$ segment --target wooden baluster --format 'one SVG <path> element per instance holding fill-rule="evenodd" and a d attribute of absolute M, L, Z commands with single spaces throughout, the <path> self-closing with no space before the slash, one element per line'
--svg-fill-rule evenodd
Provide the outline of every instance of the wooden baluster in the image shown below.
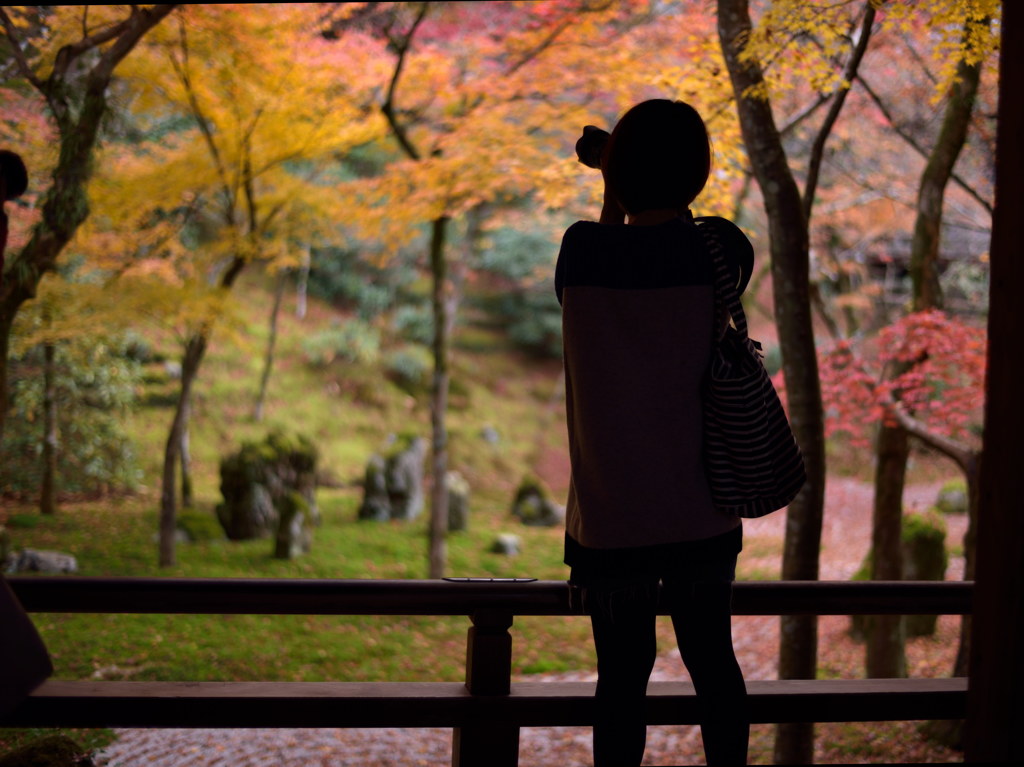
<path fill-rule="evenodd" d="M 507 696 L 510 692 L 512 640 L 508 630 L 514 621 L 512 611 L 483 609 L 475 612 L 470 616 L 473 624 L 468 631 L 467 644 L 466 686 L 472 695 L 494 695 Z M 473 725 L 455 728 L 453 739 L 453 767 L 514 767 L 518 764 L 519 727 L 515 725 L 491 724 Z"/>

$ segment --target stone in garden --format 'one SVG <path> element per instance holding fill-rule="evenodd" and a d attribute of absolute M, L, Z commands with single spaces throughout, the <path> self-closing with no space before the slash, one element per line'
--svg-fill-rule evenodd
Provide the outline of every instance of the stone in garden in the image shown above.
<path fill-rule="evenodd" d="M 217 506 L 218 518 L 228 538 L 232 540 L 246 540 L 268 536 L 276 526 L 278 515 L 269 491 L 262 482 L 257 469 L 250 472 L 250 467 L 242 466 L 233 463 L 221 462 L 221 490 L 225 501 Z"/>
<path fill-rule="evenodd" d="M 509 533 L 503 533 L 498 535 L 490 548 L 490 552 L 510 556 L 518 555 L 521 551 L 521 539 L 517 535 Z"/>
<path fill-rule="evenodd" d="M 945 522 L 941 514 L 933 509 L 927 512 L 904 515 L 902 529 L 902 572 L 904 580 L 927 580 L 940 581 L 944 580 L 948 563 L 948 554 L 946 550 L 946 540 L 947 530 Z M 931 636 L 935 633 L 938 615 L 909 615 L 905 617 L 907 637 Z"/>
<path fill-rule="evenodd" d="M 968 497 L 966 483 L 962 480 L 950 480 L 943 485 L 938 494 L 935 506 L 941 512 L 947 514 L 962 514 L 968 512 Z"/>
<path fill-rule="evenodd" d="M 904 513 L 901 525 L 901 547 L 902 565 L 901 574 L 903 580 L 944 580 L 948 561 L 948 554 L 946 550 L 946 526 L 941 514 L 933 510 L 926 512 Z M 909 615 L 904 617 L 904 627 L 907 638 L 935 634 L 938 615 Z M 856 640 L 863 641 L 869 633 L 872 615 L 855 615 L 851 617 L 850 634 Z M 870 580 L 871 556 L 870 551 L 852 580 Z"/>
<path fill-rule="evenodd" d="M 500 434 L 492 425 L 486 425 L 481 430 L 480 434 L 483 440 L 489 444 L 496 445 L 500 442 Z"/>
<path fill-rule="evenodd" d="M 468 529 L 469 511 L 469 497 L 470 489 L 468 483 L 458 471 L 451 471 L 446 474 L 446 481 L 448 496 L 448 532 L 462 531 Z"/>
<path fill-rule="evenodd" d="M 55 551 L 24 549 L 18 555 L 10 557 L 13 564 L 9 571 L 14 573 L 21 572 L 67 573 L 77 572 L 77 561 L 73 555 Z"/>
<path fill-rule="evenodd" d="M 540 480 L 532 477 L 527 477 L 521 482 L 513 501 L 511 514 L 519 519 L 524 525 L 550 527 L 560 525 L 564 520 L 565 508 L 554 502 L 546 488 Z"/>
<path fill-rule="evenodd" d="M 164 371 L 169 378 L 173 380 L 179 380 L 182 375 L 182 364 L 178 361 L 168 360 L 163 363 Z"/>
<path fill-rule="evenodd" d="M 387 488 L 385 459 L 379 455 L 373 454 L 369 460 L 366 468 L 363 485 L 364 495 L 357 516 L 359 520 L 380 521 L 387 521 L 391 516 L 391 506 Z"/>
<path fill-rule="evenodd" d="M 419 516 L 424 507 L 423 481 L 426 441 L 420 437 L 411 437 L 399 441 L 399 447 L 387 458 L 385 475 L 392 519 L 411 520 Z"/>
<path fill-rule="evenodd" d="M 217 508 L 217 516 L 229 539 L 238 540 L 272 536 L 276 538 L 283 509 L 291 502 L 287 499 L 291 493 L 298 493 L 304 502 L 303 523 L 306 528 L 320 524 L 320 517 L 315 498 L 317 452 L 315 446 L 302 435 L 289 436 L 280 431 L 273 431 L 261 442 L 245 442 L 237 452 L 221 461 L 221 490 L 224 500 Z"/>
<path fill-rule="evenodd" d="M 279 506 L 280 519 L 276 533 L 274 556 L 279 559 L 292 559 L 310 551 L 312 542 L 312 534 L 306 518 L 309 510 L 308 505 L 302 495 L 297 491 L 292 491 L 284 496 Z"/>

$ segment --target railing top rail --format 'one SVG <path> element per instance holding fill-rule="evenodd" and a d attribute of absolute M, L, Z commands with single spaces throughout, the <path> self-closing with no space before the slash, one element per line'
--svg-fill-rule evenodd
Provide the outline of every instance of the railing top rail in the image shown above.
<path fill-rule="evenodd" d="M 25 608 L 32 612 L 73 613 L 398 615 L 467 615 L 492 609 L 522 616 L 572 616 L 567 585 L 564 581 L 502 582 L 452 582 L 440 580 L 205 578 L 69 577 L 20 576 L 7 579 Z M 733 604 L 735 615 L 970 614 L 974 582 L 886 581 L 742 581 L 735 583 Z"/>

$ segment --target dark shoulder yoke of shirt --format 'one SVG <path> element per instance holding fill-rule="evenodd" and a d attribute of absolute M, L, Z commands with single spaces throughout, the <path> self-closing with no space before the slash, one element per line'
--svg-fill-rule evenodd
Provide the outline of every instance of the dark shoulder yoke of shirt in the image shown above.
<path fill-rule="evenodd" d="M 713 281 L 711 264 L 702 238 L 694 225 L 682 219 L 653 226 L 608 225 L 585 221 L 574 223 L 564 234 L 555 273 L 555 292 L 560 303 L 564 287 L 590 286 L 618 289 L 653 289 L 686 285 L 709 285 Z M 749 241 L 740 229 L 726 219 L 717 217 L 703 217 L 695 220 L 701 224 L 714 226 L 729 264 L 737 279 L 740 293 L 746 286 L 753 268 L 754 252 Z M 696 252 L 702 257 L 692 257 Z"/>

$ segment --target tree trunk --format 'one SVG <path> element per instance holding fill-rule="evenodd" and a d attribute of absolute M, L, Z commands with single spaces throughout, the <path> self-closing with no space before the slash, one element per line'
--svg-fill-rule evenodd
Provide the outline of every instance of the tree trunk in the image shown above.
<path fill-rule="evenodd" d="M 183 418 L 183 424 L 180 447 L 180 456 L 181 504 L 183 508 L 194 508 L 193 480 L 192 482 L 190 443 L 190 431 L 191 399 L 184 404 L 186 411 Z"/>
<path fill-rule="evenodd" d="M 916 217 L 911 250 L 910 272 L 913 283 L 914 311 L 943 306 L 939 277 L 939 252 L 944 195 L 958 157 L 965 143 L 980 79 L 981 62 L 969 65 L 962 61 L 957 68 L 957 75 L 949 95 L 939 135 L 931 152 L 920 182 Z"/>
<path fill-rule="evenodd" d="M 981 488 L 980 478 L 983 453 L 975 453 L 965 470 L 968 498 L 968 527 L 966 531 L 963 545 L 965 562 L 964 581 L 974 581 L 977 567 L 977 535 Z M 969 677 L 969 666 L 972 623 L 972 615 L 963 615 L 961 622 L 960 642 L 952 675 L 956 677 Z"/>
<path fill-rule="evenodd" d="M 287 281 L 287 271 L 282 269 L 278 276 L 272 309 L 269 321 L 269 332 L 262 373 L 257 397 L 253 412 L 253 420 L 260 423 L 263 419 L 266 394 L 272 370 L 278 330 L 278 318 Z"/>
<path fill-rule="evenodd" d="M 296 317 L 301 320 L 305 318 L 307 309 L 307 303 L 308 283 L 311 266 L 311 246 L 307 243 L 303 249 L 302 256 L 298 272 L 296 291 Z"/>
<path fill-rule="evenodd" d="M 971 64 L 961 61 L 957 68 L 957 76 L 951 88 L 938 138 L 928 160 L 920 185 L 911 257 L 911 274 L 914 284 L 914 311 L 942 306 L 938 259 L 941 235 L 944 193 L 966 140 L 981 75 L 982 61 Z M 969 527 L 964 541 L 965 563 L 965 580 L 973 580 L 978 496 L 978 460 L 964 467 L 968 487 L 969 505 Z M 962 616 L 960 642 L 953 674 L 957 676 L 967 676 L 970 653 L 970 616 Z M 990 19 L 969 22 L 963 36 L 971 35 L 970 25 L 989 25 Z"/>
<path fill-rule="evenodd" d="M 435 333 L 433 344 L 434 366 L 431 397 L 432 449 L 432 483 L 428 558 L 430 578 L 443 578 L 446 563 L 446 541 L 448 522 L 448 496 L 446 480 L 447 466 L 447 446 L 446 415 L 449 383 L 448 352 L 449 305 L 446 297 L 447 269 L 445 257 L 445 242 L 449 219 L 443 216 L 433 221 L 430 248 L 430 259 L 432 278 L 432 302 Z"/>
<path fill-rule="evenodd" d="M 958 157 L 965 142 L 980 78 L 981 63 L 970 65 L 961 62 L 958 66 L 956 82 L 950 92 L 938 138 L 930 154 L 920 182 L 917 209 L 911 249 L 912 309 L 918 311 L 942 307 L 942 294 L 939 279 L 939 253 L 944 194 Z M 900 426 L 882 426 L 878 437 L 873 523 L 872 580 L 901 579 L 900 535 L 903 507 L 903 490 L 908 454 L 906 434 Z M 906 677 L 905 641 L 902 618 L 897 616 L 874 616 L 868 627 L 866 667 L 868 677 Z M 969 637 L 969 620 L 964 618 L 957 664 L 966 663 L 968 649 L 964 645 Z"/>
<path fill-rule="evenodd" d="M 902 505 L 907 459 L 909 453 L 908 434 L 899 425 L 882 425 L 879 430 L 876 443 L 876 464 L 872 527 L 871 580 L 902 580 L 902 547 L 901 543 Z M 905 639 L 904 619 L 897 615 L 874 615 L 867 623 L 866 676 L 870 678 L 893 678 L 906 677 Z"/>
<path fill-rule="evenodd" d="M 768 101 L 749 96 L 765 82 L 758 62 L 740 60 L 741 49 L 751 29 L 748 0 L 718 0 L 718 30 L 737 105 L 745 147 L 764 199 L 768 218 L 774 292 L 774 309 L 778 327 L 790 420 L 804 455 L 807 472 L 807 484 L 788 509 L 781 578 L 788 580 L 815 580 L 818 576 L 825 475 L 823 422 L 820 386 L 810 310 L 808 225 L 798 187 L 794 179 Z M 808 679 L 816 677 L 817 616 L 785 616 L 781 619 L 780 678 Z M 805 763 L 813 760 L 813 723 L 779 724 L 776 731 L 775 760 L 780 763 Z"/>
<path fill-rule="evenodd" d="M 175 489 L 178 462 L 180 458 L 183 434 L 187 428 L 192 389 L 202 359 L 206 349 L 207 341 L 204 335 L 196 334 L 187 341 L 182 362 L 181 387 L 178 403 L 165 448 L 160 514 L 159 565 L 163 567 L 170 567 L 176 563 L 175 550 L 175 541 L 177 506 Z"/>
<path fill-rule="evenodd" d="M 40 510 L 42 514 L 53 515 L 56 511 L 55 487 L 57 470 L 56 466 L 58 445 L 57 430 L 57 416 L 55 346 L 51 341 L 44 344 L 44 385 L 43 402 L 44 420 L 43 465 L 40 492 Z"/>

